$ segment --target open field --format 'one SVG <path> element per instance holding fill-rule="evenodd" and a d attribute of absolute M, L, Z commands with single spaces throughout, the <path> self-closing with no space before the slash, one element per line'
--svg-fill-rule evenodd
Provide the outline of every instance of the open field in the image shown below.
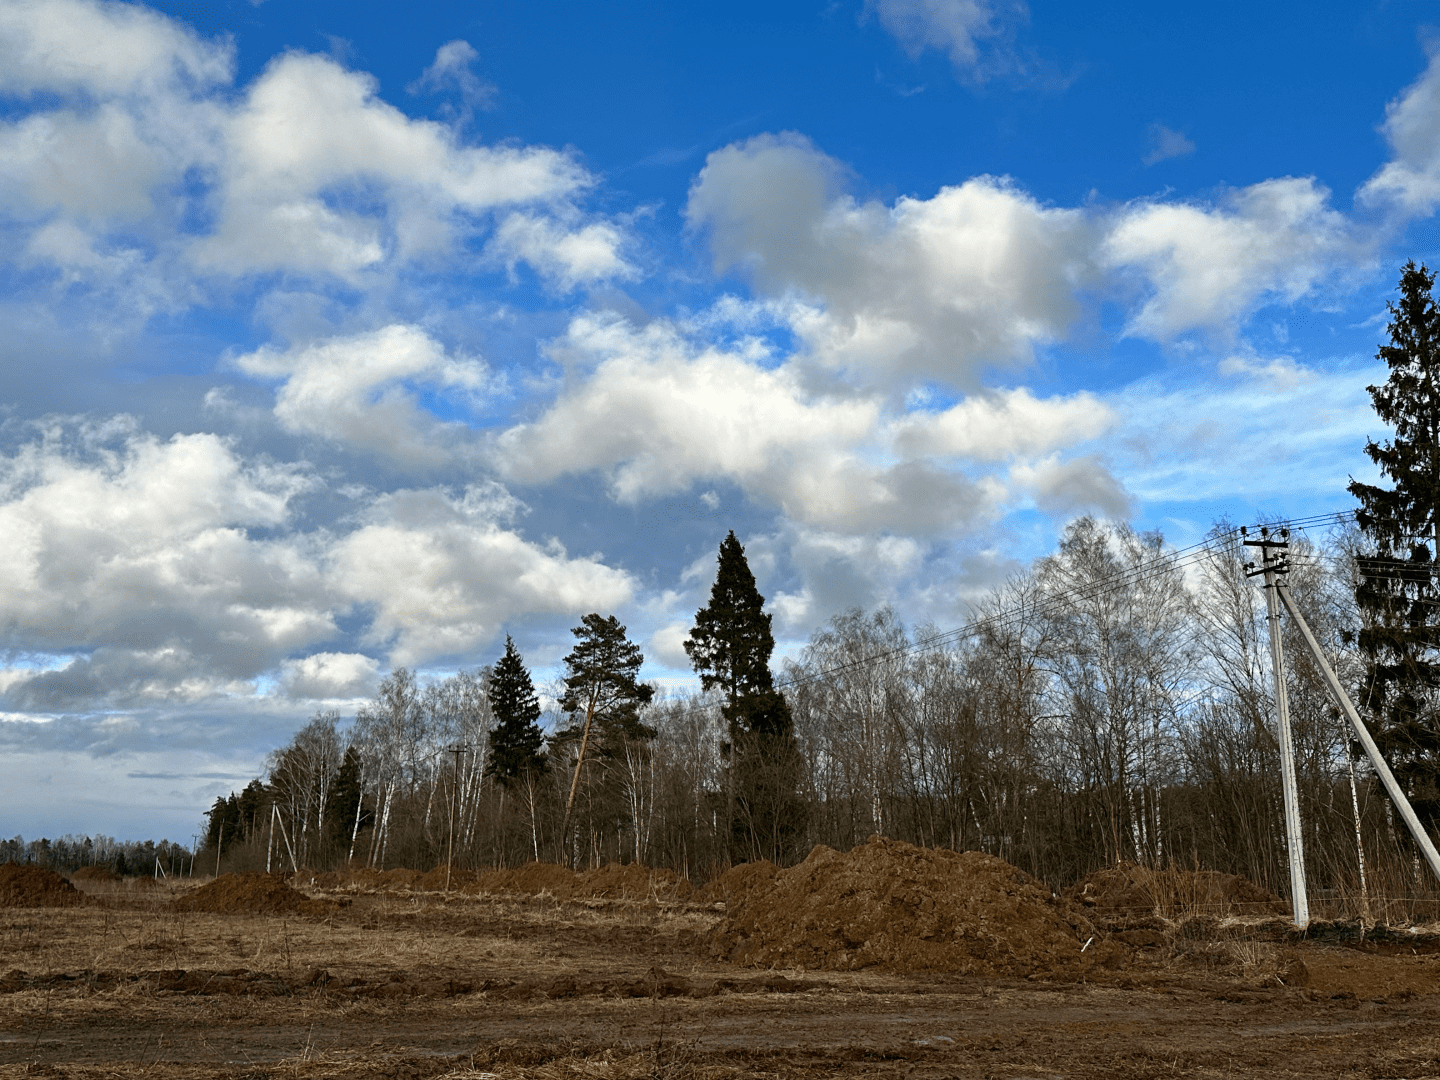
<path fill-rule="evenodd" d="M 306 889 L 321 904 L 308 914 L 179 912 L 173 901 L 201 882 L 148 887 L 80 881 L 92 903 L 65 908 L 0 908 L 0 1076 L 313 1078 L 325 1077 L 678 1078 L 879 1076 L 886 1077 L 1409 1077 L 1440 1076 L 1440 937 L 1410 933 L 1370 935 L 1363 941 L 1347 928 L 1324 928 L 1300 941 L 1273 918 L 1192 920 L 1179 926 L 1146 916 L 1109 926 L 1109 964 L 1054 978 L 739 967 L 715 958 L 709 945 L 724 905 L 651 898 L 634 900 L 351 888 Z"/>

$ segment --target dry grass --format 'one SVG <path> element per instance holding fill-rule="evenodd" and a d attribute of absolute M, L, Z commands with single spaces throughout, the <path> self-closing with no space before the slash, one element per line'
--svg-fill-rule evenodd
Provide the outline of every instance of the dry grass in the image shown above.
<path fill-rule="evenodd" d="M 707 933 L 719 915 L 705 906 L 596 900 L 561 903 L 546 897 L 502 897 L 372 891 L 346 894 L 349 904 L 326 917 L 280 917 L 176 912 L 172 901 L 202 881 L 135 890 L 118 883 L 84 883 L 84 891 L 104 901 L 103 906 L 66 910 L 63 919 L 46 910 L 0 909 L 0 952 L 15 966 L 37 975 L 79 970 L 108 971 L 237 967 L 283 975 L 320 967 L 340 976 L 375 977 L 397 971 L 421 975 L 463 968 L 542 975 L 570 970 L 592 940 L 597 947 L 626 936 L 689 940 Z M 557 934 L 568 942 L 556 948 Z"/>

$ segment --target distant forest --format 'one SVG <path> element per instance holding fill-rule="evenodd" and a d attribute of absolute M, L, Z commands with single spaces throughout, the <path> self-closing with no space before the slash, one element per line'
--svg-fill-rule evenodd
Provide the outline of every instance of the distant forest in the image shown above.
<path fill-rule="evenodd" d="M 68 873 L 86 866 L 104 867 L 122 876 L 166 876 L 187 875 L 192 872 L 192 853 L 190 848 L 167 841 L 119 841 L 104 835 L 66 835 L 53 839 L 43 838 L 27 842 L 20 836 L 0 841 L 0 863 L 13 862 L 34 864 L 60 873 Z"/>

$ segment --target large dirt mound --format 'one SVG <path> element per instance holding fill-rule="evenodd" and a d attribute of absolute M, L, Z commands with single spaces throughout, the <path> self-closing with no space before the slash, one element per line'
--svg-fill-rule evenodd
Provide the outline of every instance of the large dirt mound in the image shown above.
<path fill-rule="evenodd" d="M 697 899 L 705 903 L 723 902 L 732 909 L 756 890 L 770 887 L 780 870 L 777 865 L 767 860 L 761 860 L 757 862 L 740 864 L 730 868 L 717 878 L 705 884 L 696 894 Z"/>
<path fill-rule="evenodd" d="M 1078 973 L 1096 963 L 1117 962 L 1125 950 L 1099 941 L 1096 929 L 1072 903 L 1052 895 L 1044 884 L 1002 860 L 980 853 L 918 848 L 903 842 L 875 838 L 845 854 L 818 845 L 802 864 L 776 873 L 771 887 L 753 890 L 737 904 L 711 938 L 713 952 L 736 963 L 848 970 L 876 966 L 899 972 L 946 972 L 1013 975 Z"/>
<path fill-rule="evenodd" d="M 1102 916 L 1153 915 L 1168 919 L 1177 919 L 1192 915 L 1286 915 L 1291 908 L 1279 897 L 1242 876 L 1215 871 L 1153 870 L 1130 863 L 1122 864 L 1093 873 L 1063 892 L 1066 897 Z"/>
<path fill-rule="evenodd" d="M 0 907 L 60 907 L 81 905 L 91 901 L 60 875 L 47 869 L 11 861 L 0 867 Z"/>
<path fill-rule="evenodd" d="M 174 902 L 178 911 L 232 914 L 323 914 L 329 909 L 325 903 L 308 898 L 288 885 L 282 878 L 261 872 L 235 874 L 226 874 Z"/>

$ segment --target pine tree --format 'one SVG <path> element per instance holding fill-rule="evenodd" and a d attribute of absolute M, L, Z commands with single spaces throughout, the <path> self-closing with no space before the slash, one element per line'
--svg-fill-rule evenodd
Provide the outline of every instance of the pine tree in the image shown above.
<path fill-rule="evenodd" d="M 237 817 L 238 835 L 234 838 L 239 840 L 242 836 L 247 839 L 254 835 L 257 825 L 261 824 L 268 818 L 270 802 L 274 799 L 274 795 L 259 778 L 251 780 L 241 792 L 237 805 Z"/>
<path fill-rule="evenodd" d="M 640 709 L 653 699 L 654 687 L 637 681 L 644 659 L 640 649 L 628 640 L 625 627 L 613 616 L 606 618 L 594 613 L 583 616 L 582 625 L 571 630 L 579 641 L 565 659 L 565 693 L 559 706 L 573 718 L 570 726 L 557 735 L 560 742 L 580 738 L 576 763 L 562 824 L 562 843 L 566 840 L 581 775 L 594 730 L 600 756 L 611 756 L 627 740 L 650 740 L 658 732 L 640 722 Z"/>
<path fill-rule="evenodd" d="M 1364 622 L 1357 641 L 1367 664 L 1363 700 L 1375 740 L 1423 822 L 1432 827 L 1440 822 L 1440 590 L 1436 590 L 1440 555 L 1440 318 L 1431 295 L 1435 274 L 1407 262 L 1399 282 L 1400 303 L 1390 303 L 1390 341 L 1376 356 L 1387 364 L 1390 373 L 1385 385 L 1368 387 L 1376 414 L 1394 430 L 1394 439 L 1381 445 L 1368 440 L 1364 450 L 1393 486 L 1388 488 L 1352 481 L 1348 488 L 1361 504 L 1356 523 L 1374 545 L 1374 554 L 1359 559 L 1356 596 Z"/>
<path fill-rule="evenodd" d="M 651 739 L 657 733 L 639 721 L 640 709 L 653 699 L 653 687 L 637 682 L 645 658 L 638 647 L 628 640 L 626 627 L 613 616 L 605 618 L 593 613 L 583 617 L 581 626 L 571 630 L 579 641 L 564 661 L 567 673 L 564 679 L 566 690 L 559 707 L 575 719 L 565 735 L 584 734 L 580 717 L 596 726 L 603 742 L 626 738 Z"/>
<path fill-rule="evenodd" d="M 546 758 L 542 752 L 543 736 L 539 723 L 541 708 L 530 674 L 511 638 L 507 635 L 504 654 L 495 667 L 489 681 L 489 700 L 496 723 L 490 734 L 489 754 L 485 767 L 485 775 L 494 776 L 501 785 L 507 787 L 527 773 L 542 774 L 546 769 Z"/>
<path fill-rule="evenodd" d="M 728 760 L 727 786 L 731 801 L 732 857 L 787 860 L 803 825 L 803 805 L 796 794 L 800 764 L 789 707 L 782 693 L 775 689 L 769 663 L 774 647 L 771 615 L 763 611 L 764 603 L 741 546 L 732 529 L 719 547 L 717 577 L 707 606 L 696 613 L 696 622 L 684 646 L 705 690 L 720 689 L 726 698 L 721 711 L 727 725 L 728 741 L 722 748 Z"/>

